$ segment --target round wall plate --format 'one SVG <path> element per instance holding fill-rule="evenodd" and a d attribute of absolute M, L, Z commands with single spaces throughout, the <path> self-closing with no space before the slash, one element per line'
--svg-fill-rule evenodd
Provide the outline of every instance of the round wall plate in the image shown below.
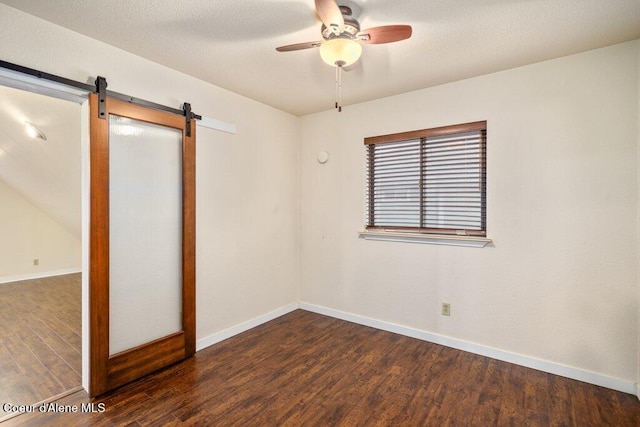
<path fill-rule="evenodd" d="M 325 151 L 320 151 L 318 154 L 318 155 L 317 159 L 319 163 L 324 164 L 328 161 L 329 157 L 329 153 Z"/>

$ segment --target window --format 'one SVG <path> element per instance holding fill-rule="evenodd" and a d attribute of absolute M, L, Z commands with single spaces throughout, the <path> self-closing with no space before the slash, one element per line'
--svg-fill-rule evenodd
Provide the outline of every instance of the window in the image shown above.
<path fill-rule="evenodd" d="M 486 121 L 365 138 L 366 164 L 366 230 L 405 231 L 441 235 L 486 236 Z"/>

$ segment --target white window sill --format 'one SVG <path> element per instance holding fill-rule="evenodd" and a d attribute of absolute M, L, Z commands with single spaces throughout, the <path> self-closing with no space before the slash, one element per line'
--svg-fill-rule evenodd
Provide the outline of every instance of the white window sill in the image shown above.
<path fill-rule="evenodd" d="M 480 237 L 452 235 L 438 235 L 430 234 L 377 231 L 359 231 L 359 237 L 368 240 L 375 240 L 399 242 L 429 244 L 455 246 L 473 247 L 480 248 L 484 247 L 492 241 L 491 239 Z"/>

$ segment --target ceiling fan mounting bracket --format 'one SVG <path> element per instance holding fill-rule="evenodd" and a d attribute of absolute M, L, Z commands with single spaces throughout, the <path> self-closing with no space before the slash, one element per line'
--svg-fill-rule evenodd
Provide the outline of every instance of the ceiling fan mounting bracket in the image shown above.
<path fill-rule="evenodd" d="M 351 16 L 352 14 L 352 10 L 350 7 L 343 5 L 339 5 L 339 8 L 343 15 L 344 16 Z"/>

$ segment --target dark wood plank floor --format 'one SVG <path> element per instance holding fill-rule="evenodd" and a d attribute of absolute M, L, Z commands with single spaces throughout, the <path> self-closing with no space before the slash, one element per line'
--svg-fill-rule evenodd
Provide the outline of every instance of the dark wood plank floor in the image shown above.
<path fill-rule="evenodd" d="M 60 394 L 81 385 L 81 274 L 68 275 L 0 284 L 0 404 L 9 403 L 14 404 L 32 404 Z M 0 405 L 0 419 L 7 414 Z"/>
<path fill-rule="evenodd" d="M 640 404 L 637 397 L 476 355 L 299 310 L 199 352 L 191 359 L 153 374 L 93 401 L 96 405 L 103 402 L 106 409 L 104 413 L 26 414 L 9 420 L 6 427 L 17 425 L 93 425 L 97 426 L 138 425 L 334 425 L 541 425 L 598 425 L 635 426 L 640 423 Z M 83 391 L 60 400 L 59 405 L 79 405 L 90 401 Z"/>

